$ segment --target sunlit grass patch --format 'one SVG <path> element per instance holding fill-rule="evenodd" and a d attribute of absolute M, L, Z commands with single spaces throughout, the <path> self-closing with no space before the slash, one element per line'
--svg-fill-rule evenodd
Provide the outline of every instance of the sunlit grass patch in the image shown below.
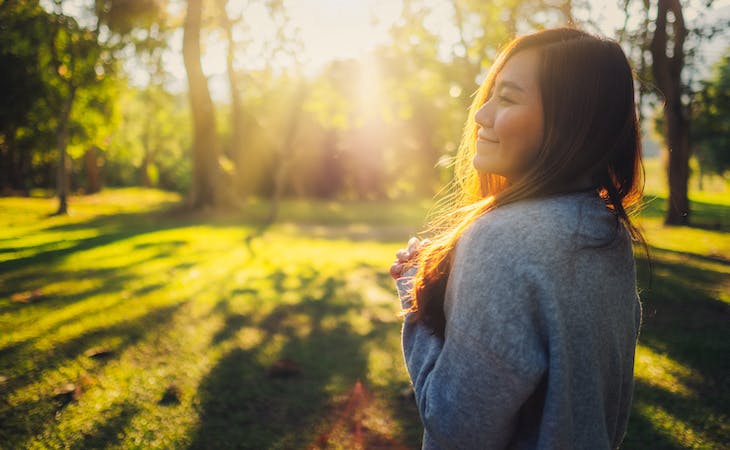
<path fill-rule="evenodd" d="M 657 353 L 644 346 L 639 346 L 637 350 L 635 364 L 635 370 L 636 378 L 642 382 L 657 388 L 662 389 L 670 393 L 689 398 L 698 395 L 687 385 L 686 381 L 691 380 L 696 384 L 702 381 L 700 375 L 692 372 L 691 369 L 673 360 L 665 355 Z"/>

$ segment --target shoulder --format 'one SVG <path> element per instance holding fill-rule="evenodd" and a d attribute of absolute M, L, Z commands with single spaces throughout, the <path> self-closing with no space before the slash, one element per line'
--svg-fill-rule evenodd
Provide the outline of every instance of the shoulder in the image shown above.
<path fill-rule="evenodd" d="M 564 253 L 580 247 L 607 245 L 616 237 L 619 224 L 614 214 L 606 208 L 604 202 L 595 193 L 575 193 L 549 197 L 524 200 L 499 207 L 481 216 L 470 225 L 460 239 L 458 253 L 475 253 L 479 254 L 492 253 L 509 255 L 509 261 L 517 265 L 522 258 L 532 259 L 536 256 L 548 254 L 554 255 Z"/>

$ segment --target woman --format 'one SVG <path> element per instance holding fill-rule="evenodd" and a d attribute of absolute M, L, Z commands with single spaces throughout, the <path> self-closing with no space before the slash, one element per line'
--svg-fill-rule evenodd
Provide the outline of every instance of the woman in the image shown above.
<path fill-rule="evenodd" d="M 430 449 L 606 449 L 618 447 L 625 433 L 633 391 L 633 362 L 641 315 L 636 286 L 632 239 L 644 243 L 626 210 L 641 197 L 643 171 L 634 97 L 632 71 L 619 44 L 573 29 L 562 28 L 542 31 L 516 39 L 502 52 L 474 99 L 457 160 L 454 192 L 429 244 L 423 245 L 412 239 L 408 250 L 400 251 L 392 268 L 406 317 L 402 337 L 403 352 L 424 427 L 423 448 Z"/>

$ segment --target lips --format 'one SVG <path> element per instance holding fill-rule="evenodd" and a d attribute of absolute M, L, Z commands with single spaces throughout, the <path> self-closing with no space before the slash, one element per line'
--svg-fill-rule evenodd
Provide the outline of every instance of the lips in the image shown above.
<path fill-rule="evenodd" d="M 477 135 L 477 139 L 480 141 L 494 143 L 498 143 L 499 141 L 479 132 Z"/>

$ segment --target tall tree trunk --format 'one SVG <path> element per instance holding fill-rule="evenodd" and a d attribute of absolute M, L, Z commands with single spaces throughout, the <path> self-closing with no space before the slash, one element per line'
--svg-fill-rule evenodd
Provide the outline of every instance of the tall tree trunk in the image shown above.
<path fill-rule="evenodd" d="M 193 122 L 193 145 L 192 151 L 193 163 L 192 184 L 190 196 L 190 206 L 197 209 L 208 206 L 213 206 L 220 202 L 221 198 L 218 184 L 220 175 L 219 160 L 220 149 L 217 135 L 213 104 L 210 94 L 207 80 L 203 72 L 201 62 L 200 37 L 202 5 L 202 0 L 189 0 L 184 27 L 183 44 L 183 56 L 187 74 Z"/>
<path fill-rule="evenodd" d="M 99 166 L 99 162 L 98 153 L 99 149 L 95 146 L 90 146 L 84 154 L 84 164 L 86 175 L 86 193 L 91 194 L 99 192 L 101 189 L 101 176 Z"/>
<path fill-rule="evenodd" d="M 237 78 L 234 66 L 235 47 L 235 42 L 233 36 L 233 27 L 234 21 L 229 18 L 227 14 L 226 7 L 227 0 L 218 0 L 218 4 L 221 16 L 221 25 L 225 33 L 228 44 L 226 61 L 227 67 L 227 72 L 231 94 L 231 113 L 230 120 L 232 133 L 231 140 L 231 157 L 234 163 L 237 175 L 236 180 L 236 193 L 240 195 L 245 193 L 246 185 L 245 180 L 240 176 L 244 171 L 245 158 L 244 151 L 244 121 L 242 101 Z"/>
<path fill-rule="evenodd" d="M 149 119 L 145 124 L 142 138 L 143 152 L 144 152 L 139 173 L 142 186 L 148 188 L 153 187 L 149 176 L 149 165 L 151 161 L 150 136 L 151 128 Z M 150 111 L 149 116 L 153 113 Z"/>
<path fill-rule="evenodd" d="M 77 88 L 69 83 L 69 89 L 68 98 L 62 109 L 59 119 L 57 130 L 57 144 L 59 152 L 59 156 L 57 172 L 57 184 L 58 208 L 55 214 L 60 215 L 67 214 L 68 210 L 67 198 L 68 188 L 67 152 L 68 134 L 68 123 Z"/>
<path fill-rule="evenodd" d="M 271 204 L 269 213 L 265 223 L 265 227 L 273 224 L 278 215 L 280 202 L 284 194 L 291 164 L 295 158 L 296 152 L 292 144 L 300 122 L 301 107 L 304 102 L 306 94 L 306 84 L 302 79 L 296 88 L 291 106 L 286 128 L 286 132 L 283 136 L 283 141 L 277 152 L 278 156 L 277 164 L 278 168 L 275 174 L 275 178 L 274 189 L 270 201 Z"/>
<path fill-rule="evenodd" d="M 654 34 L 650 47 L 653 61 L 652 70 L 656 84 L 665 97 L 665 138 L 669 153 L 668 166 L 669 193 L 667 214 L 665 218 L 665 225 L 689 225 L 690 213 L 688 195 L 689 163 L 690 152 L 689 141 L 689 117 L 686 106 L 682 100 L 682 84 L 681 73 L 684 66 L 684 43 L 687 33 L 679 0 L 659 0 Z M 670 23 L 667 16 L 671 13 L 675 20 Z M 667 47 L 671 37 L 671 48 Z"/>
<path fill-rule="evenodd" d="M 10 193 L 14 190 L 13 183 L 13 172 L 15 165 L 15 160 L 14 155 L 15 151 L 14 134 L 14 130 L 12 129 L 0 134 L 0 193 L 6 192 Z"/>

